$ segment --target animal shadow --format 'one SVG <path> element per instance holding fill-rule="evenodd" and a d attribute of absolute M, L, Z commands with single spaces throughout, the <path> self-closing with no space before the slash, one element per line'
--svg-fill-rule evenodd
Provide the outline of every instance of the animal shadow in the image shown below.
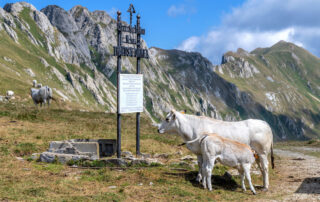
<path fill-rule="evenodd" d="M 316 194 L 320 194 L 320 177 L 315 177 L 313 178 L 305 178 L 298 189 L 297 189 L 295 193 L 299 193 Z"/>
<path fill-rule="evenodd" d="M 212 185 L 213 189 L 222 189 L 227 190 L 234 191 L 239 187 L 235 180 L 231 178 L 224 176 L 216 175 L 212 175 Z M 202 188 L 202 184 L 196 181 L 196 176 L 197 178 L 198 172 L 196 171 L 189 171 L 185 172 L 168 172 L 164 174 L 177 177 L 184 177 L 186 181 L 189 181 L 195 187 L 197 187 Z"/>

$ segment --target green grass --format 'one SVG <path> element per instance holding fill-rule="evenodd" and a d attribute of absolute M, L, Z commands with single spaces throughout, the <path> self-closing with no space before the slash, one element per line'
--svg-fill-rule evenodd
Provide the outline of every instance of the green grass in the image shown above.
<path fill-rule="evenodd" d="M 46 151 L 50 141 L 78 138 L 116 138 L 116 115 L 96 112 L 69 111 L 58 109 L 47 109 L 37 110 L 32 107 L 25 107 L 18 105 L 0 103 L 0 111 L 5 112 L 0 117 L 0 125 L 6 127 L 0 127 L 0 198 L 11 200 L 45 200 L 70 201 L 74 200 L 81 201 L 109 200 L 122 201 L 128 200 L 161 201 L 201 201 L 214 200 L 218 201 L 225 200 L 253 200 L 258 197 L 248 194 L 244 194 L 239 191 L 239 177 L 235 177 L 230 181 L 226 181 L 221 177 L 228 168 L 217 165 L 214 170 L 214 189 L 211 193 L 201 188 L 194 180 L 197 174 L 197 167 L 193 168 L 184 164 L 171 164 L 182 157 L 175 153 L 179 150 L 186 155 L 191 153 L 185 148 L 176 146 L 182 141 L 179 136 L 165 134 L 159 135 L 146 116 L 141 117 L 141 151 L 147 154 L 166 153 L 170 156 L 163 161 L 164 165 L 154 164 L 149 166 L 143 165 L 132 166 L 121 171 L 112 169 L 113 165 L 107 165 L 99 161 L 77 164 L 83 168 L 72 168 L 67 165 L 62 165 L 57 163 L 47 164 L 28 159 L 32 153 Z M 135 152 L 135 115 L 124 115 L 122 119 L 122 150 Z M 35 114 L 35 116 L 18 116 L 22 113 L 28 113 Z M 261 179 L 253 176 L 254 183 L 261 183 Z M 17 160 L 14 156 L 22 156 L 25 161 Z M 116 185 L 115 189 L 107 188 Z M 76 163 L 71 161 L 69 165 Z"/>

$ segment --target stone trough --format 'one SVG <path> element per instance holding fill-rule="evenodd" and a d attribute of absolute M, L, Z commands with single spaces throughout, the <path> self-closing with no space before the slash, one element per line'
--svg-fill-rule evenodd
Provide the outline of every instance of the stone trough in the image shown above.
<path fill-rule="evenodd" d="M 76 161 L 83 159 L 84 160 L 97 160 L 101 158 L 108 157 L 114 155 L 116 148 L 116 140 L 112 139 L 70 139 L 72 140 L 58 141 L 54 141 L 50 142 L 48 151 L 44 152 L 40 154 L 40 161 L 45 162 L 51 163 L 55 161 L 62 163 L 66 163 L 71 160 Z"/>

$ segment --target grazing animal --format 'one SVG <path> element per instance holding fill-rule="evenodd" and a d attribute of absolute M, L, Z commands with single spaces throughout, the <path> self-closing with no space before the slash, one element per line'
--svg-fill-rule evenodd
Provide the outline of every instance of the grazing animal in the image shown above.
<path fill-rule="evenodd" d="M 254 154 L 250 147 L 248 145 L 237 142 L 227 138 L 224 138 L 216 134 L 209 134 L 207 133 L 203 136 L 191 141 L 186 142 L 188 148 L 200 147 L 201 152 L 203 161 L 201 168 L 201 173 L 203 177 L 202 182 L 204 188 L 208 188 L 211 192 L 212 189 L 211 178 L 213 168 L 216 160 L 220 162 L 221 164 L 235 168 L 238 170 L 241 176 L 241 183 L 243 191 L 247 191 L 246 190 L 244 179 L 247 178 L 251 191 L 255 194 L 257 194 L 252 184 L 251 179 L 250 170 L 252 165 L 255 161 Z"/>
<path fill-rule="evenodd" d="M 35 88 L 37 85 L 37 80 L 33 80 L 33 87 Z"/>
<path fill-rule="evenodd" d="M 50 107 L 51 99 L 54 100 L 54 98 L 52 96 L 52 90 L 50 87 L 46 86 L 45 86 L 38 89 L 31 88 L 31 96 L 33 100 L 35 105 L 37 106 L 39 103 L 41 108 L 42 104 L 44 104 L 48 103 L 48 107 L 49 105 Z"/>
<path fill-rule="evenodd" d="M 10 90 L 9 89 L 6 93 L 6 96 L 11 97 L 15 96 L 14 95 L 14 92 Z"/>
<path fill-rule="evenodd" d="M 265 190 L 268 190 L 269 185 L 268 168 L 269 163 L 267 157 L 271 150 L 271 159 L 272 167 L 274 167 L 273 148 L 273 137 L 271 128 L 265 121 L 253 119 L 235 122 L 229 122 L 223 121 L 201 116 L 187 115 L 173 110 L 167 114 L 166 119 L 159 125 L 158 130 L 159 133 L 177 133 L 182 137 L 185 142 L 196 139 L 203 136 L 204 133 L 216 133 L 223 137 L 248 145 L 257 153 L 259 157 L 256 161 L 263 175 L 263 185 Z M 202 160 L 202 156 L 200 147 L 191 148 L 190 150 L 197 155 L 199 168 L 199 172 L 197 177 L 197 181 L 201 181 L 202 177 L 201 172 Z"/>

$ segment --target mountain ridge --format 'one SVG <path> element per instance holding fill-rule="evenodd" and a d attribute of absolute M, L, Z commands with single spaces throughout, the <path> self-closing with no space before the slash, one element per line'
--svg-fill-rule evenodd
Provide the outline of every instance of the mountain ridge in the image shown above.
<path fill-rule="evenodd" d="M 228 52 L 223 56 L 222 64 L 215 66 L 198 52 L 186 52 L 178 50 L 166 50 L 152 46 L 149 50 L 150 60 L 141 60 L 141 68 L 144 75 L 144 98 L 145 114 L 155 121 L 159 121 L 169 109 L 187 110 L 188 113 L 199 114 L 230 121 L 241 120 L 247 118 L 257 118 L 265 120 L 272 126 L 276 139 L 304 139 L 312 137 L 318 137 L 320 129 L 319 122 L 319 105 L 312 96 L 319 99 L 319 70 L 320 62 L 310 56 L 303 50 L 294 47 L 294 51 L 282 53 L 267 53 L 261 49 L 248 52 L 239 48 L 237 52 Z M 103 11 L 96 11 L 90 12 L 87 8 L 77 5 L 67 11 L 57 6 L 48 6 L 38 11 L 31 4 L 21 2 L 5 5 L 4 9 L 0 8 L 0 34 L 2 38 L 0 45 L 0 67 L 3 72 L 0 76 L 0 90 L 9 89 L 15 83 L 14 89 L 21 98 L 20 102 L 29 103 L 27 89 L 31 87 L 31 80 L 36 79 L 53 87 L 54 91 L 66 106 L 83 110 L 101 110 L 114 113 L 116 109 L 116 59 L 113 55 L 113 47 L 116 43 L 116 21 Z M 135 59 L 126 57 L 122 61 L 124 73 L 135 73 Z M 146 44 L 143 40 L 142 47 L 147 48 Z"/>

